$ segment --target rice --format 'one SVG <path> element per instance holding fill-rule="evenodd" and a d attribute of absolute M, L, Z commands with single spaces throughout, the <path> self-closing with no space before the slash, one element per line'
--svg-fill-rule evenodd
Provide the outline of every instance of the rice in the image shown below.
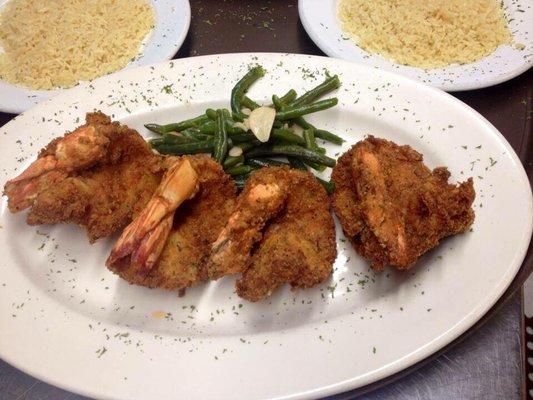
<path fill-rule="evenodd" d="M 121 69 L 137 55 L 143 40 L 154 26 L 155 17 L 151 5 L 145 0 L 10 0 L 0 14 L 0 45 L 5 53 L 0 54 L 0 78 L 9 82 L 35 89 L 48 89 L 73 86 L 81 80 L 88 80 Z"/>
<path fill-rule="evenodd" d="M 507 27 L 502 8 L 496 0 L 340 0 L 338 12 L 343 30 L 363 49 L 371 53 L 376 53 L 402 64 L 427 68 L 441 67 L 455 63 L 461 64 L 474 62 L 492 53 L 499 45 L 511 43 L 512 37 Z"/>

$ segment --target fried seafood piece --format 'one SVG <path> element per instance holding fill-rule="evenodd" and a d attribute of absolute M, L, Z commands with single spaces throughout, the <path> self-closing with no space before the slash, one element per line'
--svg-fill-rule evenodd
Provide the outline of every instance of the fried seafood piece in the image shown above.
<path fill-rule="evenodd" d="M 333 170 L 332 179 L 335 185 L 335 190 L 332 196 L 334 213 L 338 216 L 344 232 L 351 240 L 357 252 L 370 262 L 373 269 L 380 270 L 389 265 L 402 269 L 410 268 L 420 256 L 437 245 L 442 238 L 466 231 L 475 218 L 472 206 L 475 196 L 472 177 L 456 186 L 447 182 L 451 174 L 443 167 L 436 168 L 432 171 L 423 164 L 423 156 L 408 146 L 398 146 L 394 142 L 371 137 L 356 144 L 347 152 L 341 156 Z"/>
<path fill-rule="evenodd" d="M 309 288 L 325 280 L 330 276 L 336 255 L 335 231 L 333 219 L 329 211 L 330 206 L 329 199 L 325 191 L 312 174 L 283 167 L 268 167 L 255 172 L 248 181 L 240 197 L 236 208 L 214 245 L 208 265 L 208 276 L 215 279 L 223 275 L 242 272 L 242 276 L 237 282 L 237 294 L 250 301 L 257 301 L 267 297 L 279 286 L 288 283 L 295 288 Z"/>
<path fill-rule="evenodd" d="M 208 274 L 211 279 L 217 279 L 222 276 L 242 272 L 250 257 L 250 253 L 254 244 L 262 238 L 262 231 L 266 223 L 278 214 L 285 206 L 293 175 L 287 174 L 285 170 L 281 171 L 270 169 L 268 173 L 262 171 L 254 174 L 243 190 L 239 197 L 235 212 L 231 216 L 213 245 L 208 267 Z"/>
<path fill-rule="evenodd" d="M 206 279 L 205 262 L 213 244 L 235 207 L 237 195 L 237 189 L 231 177 L 224 172 L 221 166 L 210 157 L 205 155 L 194 155 L 174 159 L 173 164 L 165 174 L 161 183 L 151 199 L 135 220 L 126 228 L 114 247 L 106 263 L 111 270 L 130 283 L 154 288 L 158 287 L 170 290 L 182 290 Z"/>
<path fill-rule="evenodd" d="M 158 185 L 164 171 L 162 157 L 153 154 L 146 142 L 136 131 L 111 120 L 101 112 L 87 114 L 85 124 L 62 137 L 55 139 L 40 152 L 37 159 L 17 177 L 7 182 L 4 189 L 10 211 L 15 212 L 30 208 L 27 218 L 27 223 L 33 225 L 71 222 L 85 227 L 91 242 L 111 234 L 127 225 L 135 214 L 142 209 Z"/>

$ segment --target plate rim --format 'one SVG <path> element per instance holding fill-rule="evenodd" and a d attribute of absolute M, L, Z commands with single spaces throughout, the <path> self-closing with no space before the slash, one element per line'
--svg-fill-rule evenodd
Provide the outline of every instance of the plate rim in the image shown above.
<path fill-rule="evenodd" d="M 182 3 L 184 7 L 185 22 L 176 41 L 170 46 L 168 46 L 167 51 L 161 55 L 159 62 L 163 62 L 166 60 L 170 60 L 179 50 L 183 44 L 187 36 L 190 29 L 191 19 L 191 9 L 190 0 L 173 0 Z M 41 102 L 45 101 L 50 98 L 58 96 L 67 91 L 77 87 L 77 85 L 70 88 L 59 88 L 48 90 L 37 90 L 26 88 L 22 86 L 10 83 L 5 81 L 1 81 L 20 93 L 21 96 L 27 97 L 37 93 L 43 93 L 46 97 L 41 100 Z M 30 107 L 19 107 L 11 105 L 11 103 L 8 98 L 3 103 L 2 96 L 0 96 L 0 112 L 12 114 L 20 114 L 38 105 L 39 104 L 30 105 Z M 148 65 L 152 65 L 155 63 L 149 63 L 131 67 L 125 66 L 117 71 L 97 77 L 86 82 L 91 82 L 97 79 L 115 74 L 127 69 L 132 69 Z M 155 0 L 148 0 L 152 6 Z M 27 90 L 27 94 L 23 92 Z M 50 95 L 46 96 L 48 92 Z"/>
<path fill-rule="evenodd" d="M 515 255 L 513 263 L 517 263 L 518 267 L 512 276 L 498 293 L 494 294 L 480 312 L 475 312 L 476 317 L 470 317 L 471 321 L 462 320 L 452 329 L 453 335 L 449 331 L 435 339 L 430 345 L 434 350 L 427 351 L 422 354 L 408 355 L 413 361 L 401 366 L 387 367 L 387 373 L 367 384 L 354 385 L 350 383 L 356 378 L 344 380 L 331 385 L 293 394 L 278 398 L 289 399 L 311 398 L 318 396 L 326 396 L 364 388 L 371 385 L 376 385 L 384 380 L 391 379 L 408 369 L 413 368 L 443 351 L 450 347 L 464 335 L 468 334 L 495 306 L 506 293 L 513 282 L 521 272 L 530 246 L 533 224 L 533 217 L 529 225 L 529 233 L 524 236 L 523 240 L 528 243 L 520 255 Z M 434 87 L 429 86 L 409 77 L 389 71 L 379 70 L 380 74 L 386 75 L 393 80 L 401 81 L 405 80 L 407 84 L 413 84 L 421 89 L 431 91 L 436 97 L 442 97 L 461 107 L 487 128 L 491 135 L 506 148 L 517 167 L 520 177 L 521 183 L 526 183 L 529 187 L 529 200 L 528 215 L 533 216 L 533 196 L 530 183 L 522 162 L 517 154 L 507 140 L 485 117 L 468 105 L 453 96 Z M 246 53 L 230 53 L 192 57 L 162 62 L 120 71 L 124 73 L 139 69 L 143 69 L 165 65 L 170 62 L 186 64 L 190 60 L 232 57 L 238 58 L 244 56 L 282 57 L 287 55 L 305 58 L 322 59 L 332 61 L 329 57 L 286 53 L 256 52 L 248 52 Z M 0 358 L 16 368 L 43 381 L 70 391 L 88 396 L 94 396 L 95 392 L 84 391 L 80 389 L 44 376 L 44 374 L 30 372 L 29 368 L 19 367 L 13 358 L 6 357 L 0 345 Z M 370 66 L 356 63 L 346 60 L 336 60 L 342 63 L 371 71 L 376 69 Z M 79 86 L 67 90 L 52 101 L 62 101 L 63 97 L 70 95 L 69 91 L 83 90 Z M 98 394 L 99 398 L 110 399 L 118 399 L 123 397 L 102 396 Z M 109 79 L 109 75 L 98 78 L 98 80 Z M 0 131 L 4 130 L 10 123 L 0 127 Z M 45 105 L 41 104 L 31 108 L 31 110 Z"/>
<path fill-rule="evenodd" d="M 169 60 L 177 53 L 183 44 L 187 36 L 190 29 L 191 20 L 192 16 L 191 9 L 190 0 L 178 0 L 184 2 L 185 7 L 184 12 L 185 10 L 185 23 L 182 30 L 180 32 L 178 39 L 174 42 L 174 46 L 169 48 L 168 52 L 162 60 L 162 61 Z M 114 73 L 121 71 L 120 70 Z"/>
<path fill-rule="evenodd" d="M 481 80 L 476 82 L 460 84 L 453 83 L 435 84 L 428 82 L 422 82 L 410 77 L 420 83 L 428 85 L 442 90 L 448 92 L 457 92 L 481 89 L 498 85 L 514 78 L 526 72 L 533 67 L 533 63 L 523 63 L 517 68 L 508 71 L 494 78 Z M 342 53 L 335 50 L 330 46 L 328 41 L 323 39 L 314 28 L 306 13 L 310 0 L 298 0 L 298 10 L 299 18 L 307 34 L 314 44 L 329 57 L 337 58 L 351 62 L 360 63 L 359 61 L 349 59 L 342 57 Z M 404 76 L 400 71 L 397 72 L 387 71 Z M 377 66 L 364 63 L 366 65 L 381 69 Z M 338 0 L 326 0 L 329 2 L 334 2 Z M 404 67 L 403 65 L 395 63 L 397 65 Z"/>
<path fill-rule="evenodd" d="M 522 286 L 529 276 L 533 271 L 533 243 L 531 241 L 526 256 L 523 262 L 515 277 L 507 289 L 491 308 L 471 327 L 455 339 L 432 354 L 407 368 L 387 377 L 344 393 L 348 395 L 353 392 L 353 396 L 358 396 L 372 392 L 393 383 L 398 380 L 409 375 L 450 350 L 456 345 L 467 339 L 479 329 L 483 327 L 493 316 L 505 306 L 510 299 Z"/>

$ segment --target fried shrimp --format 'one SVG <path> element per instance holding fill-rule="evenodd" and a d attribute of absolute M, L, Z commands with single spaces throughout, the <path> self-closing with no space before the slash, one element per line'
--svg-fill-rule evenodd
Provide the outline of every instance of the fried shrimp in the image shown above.
<path fill-rule="evenodd" d="M 472 177 L 456 186 L 447 182 L 451 174 L 443 167 L 430 170 L 424 165 L 422 155 L 408 146 L 399 146 L 392 142 L 371 137 L 356 144 L 340 158 L 332 173 L 332 179 L 335 184 L 335 190 L 332 197 L 334 210 L 340 221 L 346 236 L 350 238 L 357 252 L 370 262 L 373 268 L 379 270 L 390 264 L 400 269 L 410 268 L 420 256 L 437 245 L 442 238 L 466 231 L 475 218 L 472 206 L 475 196 Z"/>
<path fill-rule="evenodd" d="M 247 182 L 234 212 L 214 244 L 208 266 L 208 274 L 210 278 L 217 278 L 223 275 L 242 272 L 242 276 L 237 282 L 237 294 L 250 301 L 258 301 L 271 295 L 274 290 L 288 282 L 293 288 L 309 288 L 325 280 L 331 275 L 333 262 L 336 256 L 335 228 L 329 209 L 329 200 L 325 191 L 312 174 L 283 167 L 268 167 L 255 172 Z"/>
<path fill-rule="evenodd" d="M 225 173 L 220 165 L 207 155 L 194 155 L 167 160 L 171 165 L 154 195 L 136 219 L 126 228 L 114 247 L 106 263 L 111 270 L 132 284 L 176 290 L 181 290 L 204 281 L 207 277 L 204 266 L 212 245 L 224 226 L 235 206 L 237 189 L 230 176 Z"/>
<path fill-rule="evenodd" d="M 162 175 L 162 157 L 155 155 L 144 140 L 136 131 L 111 120 L 104 114 L 97 112 L 87 114 L 86 124 L 63 136 L 54 140 L 40 152 L 37 159 L 17 177 L 7 182 L 3 190 L 8 198 L 8 206 L 11 212 L 18 212 L 29 208 L 27 219 L 28 224 L 33 225 L 72 222 L 86 228 L 91 243 L 100 238 L 107 236 L 121 229 L 130 222 L 134 215 L 142 209 L 158 185 Z"/>

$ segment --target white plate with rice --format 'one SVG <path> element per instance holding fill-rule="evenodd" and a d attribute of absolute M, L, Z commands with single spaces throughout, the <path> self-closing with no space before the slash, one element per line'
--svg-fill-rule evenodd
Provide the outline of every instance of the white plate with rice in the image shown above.
<path fill-rule="evenodd" d="M 486 6 L 474 11 L 470 2 L 450 2 L 444 1 L 412 2 L 405 0 L 394 4 L 417 4 L 412 14 L 394 7 L 390 1 L 336 0 L 299 0 L 299 15 L 304 28 L 317 46 L 329 56 L 357 62 L 397 73 L 448 91 L 459 91 L 477 89 L 498 84 L 517 76 L 529 69 L 533 63 L 533 6 L 529 0 L 503 0 L 503 16 L 496 0 L 477 0 L 476 4 Z M 421 37 L 428 39 L 427 43 L 434 39 L 441 41 L 438 45 L 430 45 L 426 54 L 446 54 L 452 59 L 470 60 L 477 57 L 477 60 L 438 66 L 438 58 L 433 66 L 424 68 L 406 65 L 416 60 L 408 51 L 424 42 Z M 468 39 L 452 35 L 450 31 L 441 30 L 447 34 L 433 36 L 426 28 L 432 28 L 438 19 L 454 24 L 467 23 L 472 27 L 479 23 L 479 30 L 471 29 L 472 36 Z M 506 27 L 509 40 L 482 58 L 474 56 L 491 47 L 488 41 L 501 39 L 503 34 L 498 26 L 487 29 L 488 22 Z M 453 51 L 446 45 L 464 39 L 462 44 L 469 51 Z M 411 35 L 411 46 L 407 34 L 391 39 L 393 30 L 407 32 Z M 476 34 L 488 40 L 479 47 L 475 38 Z M 396 58 L 402 62 L 392 61 L 391 52 L 395 52 Z M 348 2 L 351 15 L 346 13 Z M 425 59 L 432 61 L 433 55 Z M 470 7 L 461 11 L 461 7 Z M 362 49 L 367 47 L 371 52 Z"/>
<path fill-rule="evenodd" d="M 471 231 L 448 239 L 421 259 L 416 267 L 406 272 L 391 269 L 374 274 L 337 227 L 337 257 L 331 279 L 310 289 L 292 292 L 287 285 L 262 302 L 250 303 L 235 295 L 235 276 L 190 287 L 182 298 L 178 293 L 130 285 L 109 271 L 104 264 L 115 238 L 106 238 L 90 246 L 84 231 L 72 225 L 27 226 L 24 213 L 10 214 L 4 197 L 0 214 L 0 358 L 41 380 L 93 398 L 121 400 L 172 399 L 230 399 L 234 400 L 319 398 L 370 384 L 417 363 L 457 338 L 483 316 L 504 292 L 519 269 L 531 238 L 533 205 L 528 179 L 519 159 L 502 135 L 484 118 L 451 95 L 395 74 L 332 58 L 299 55 L 250 53 L 192 57 L 123 71 L 78 86 L 24 113 L 0 129 L 1 186 L 32 162 L 38 150 L 51 140 L 81 124 L 86 112 L 96 108 L 148 136 L 144 123 L 163 124 L 197 116 L 209 108 L 228 107 L 232 88 L 254 63 L 262 65 L 268 73 L 251 87 L 247 95 L 261 104 L 269 104 L 273 93 L 281 94 L 292 88 L 300 94 L 322 82 L 326 74 L 338 75 L 343 85 L 333 95 L 339 98 L 338 107 L 308 116 L 311 123 L 344 137 L 343 147 L 324 143 L 329 155 L 336 158 L 368 134 L 406 144 L 423 153 L 428 167 L 448 166 L 452 183 L 474 177 L 476 218 Z"/>
<path fill-rule="evenodd" d="M 0 112 L 20 113 L 80 82 L 89 81 L 100 76 L 128 68 L 151 64 L 172 58 L 182 45 L 189 29 L 191 16 L 189 0 L 98 0 L 88 3 L 81 0 L 34 2 L 29 3 L 25 0 L 0 0 Z M 11 42 L 15 55 L 7 61 L 8 47 Z M 85 34 L 87 41 L 77 40 Z M 39 31 L 45 31 L 47 35 L 40 36 Z M 15 10 L 16 3 L 20 9 Z"/>

